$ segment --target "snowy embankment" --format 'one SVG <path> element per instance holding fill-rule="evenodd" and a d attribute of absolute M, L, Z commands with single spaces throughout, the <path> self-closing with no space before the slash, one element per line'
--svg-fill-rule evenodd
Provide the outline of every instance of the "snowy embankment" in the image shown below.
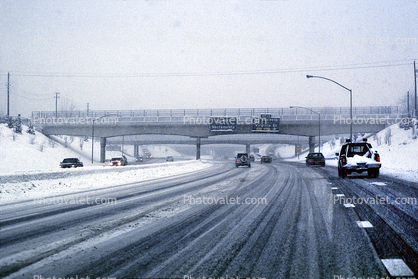
<path fill-rule="evenodd" d="M 38 132 L 34 135 L 26 133 L 27 127 L 23 127 L 23 134 L 16 134 L 4 124 L 0 124 L 0 155 L 2 159 L 2 165 L 0 169 L 0 204 L 24 200 L 28 200 L 86 190 L 92 190 L 108 186 L 123 184 L 176 175 L 208 168 L 213 164 L 197 161 L 181 161 L 155 164 L 133 165 L 122 167 L 112 167 L 98 163 L 91 164 L 87 154 L 92 151 L 81 147 L 77 150 L 76 145 L 83 141 L 78 137 L 71 141 L 66 140 L 66 144 L 72 148 L 67 148 L 62 145 Z M 80 158 L 84 164 L 84 168 L 70 169 L 58 169 L 59 163 L 65 157 L 73 157 Z M 163 148 L 165 153 L 172 152 L 169 148 Z M 90 147 L 87 141 L 85 146 Z"/>
<path fill-rule="evenodd" d="M 33 174 L 21 176 L 0 176 L 0 180 L 9 180 L 9 182 L 4 182 L 0 183 L 0 204 L 26 200 L 31 200 L 65 194 L 73 193 L 86 190 L 93 190 L 111 186 L 137 182 L 187 173 L 204 169 L 213 165 L 199 161 L 181 161 L 177 162 L 119 167 L 110 167 L 67 169 L 51 172 L 40 172 Z M 42 179 L 31 179 L 38 177 Z M 22 180 L 16 178 L 21 177 Z"/>
<path fill-rule="evenodd" d="M 400 128 L 398 124 L 394 124 L 374 135 L 366 135 L 374 150 L 378 151 L 381 159 L 382 166 L 380 170 L 381 174 L 390 176 L 415 182 L 418 181 L 418 140 L 416 137 L 418 131 L 411 128 L 407 130 Z M 334 140 L 326 143 L 321 146 L 321 151 L 327 159 L 325 164 L 337 167 L 338 162 L 335 153 L 340 152 L 340 149 L 343 142 L 338 137 Z M 300 154 L 298 161 L 297 157 L 289 160 L 293 161 L 297 161 L 304 164 L 307 153 Z"/>

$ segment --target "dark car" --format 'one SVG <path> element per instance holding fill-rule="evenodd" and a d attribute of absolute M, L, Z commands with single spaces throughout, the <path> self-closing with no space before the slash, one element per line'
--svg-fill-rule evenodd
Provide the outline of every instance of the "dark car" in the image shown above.
<path fill-rule="evenodd" d="M 66 158 L 61 162 L 60 163 L 59 168 L 72 168 L 83 167 L 83 163 L 77 158 Z"/>
<path fill-rule="evenodd" d="M 139 157 L 136 157 L 136 162 L 143 162 L 143 158 L 141 156 L 137 156 Z"/>
<path fill-rule="evenodd" d="M 261 163 L 271 163 L 272 161 L 272 157 L 270 156 L 262 156 L 261 159 Z"/>
<path fill-rule="evenodd" d="M 173 156 L 167 156 L 166 159 L 166 161 L 174 161 L 174 160 Z"/>
<path fill-rule="evenodd" d="M 111 159 L 109 165 L 112 166 L 124 166 L 128 164 L 127 159 L 125 156 L 118 156 L 120 157 L 115 157 Z"/>
<path fill-rule="evenodd" d="M 325 166 L 325 158 L 323 154 L 321 153 L 309 153 L 306 157 L 306 166 L 317 165 L 321 166 Z"/>
<path fill-rule="evenodd" d="M 237 169 L 240 166 L 246 166 L 251 167 L 251 161 L 249 155 L 246 153 L 238 153 L 236 157 L 235 158 L 235 162 Z"/>
<path fill-rule="evenodd" d="M 367 142 L 367 139 L 363 139 L 363 142 L 359 142 L 353 143 L 349 140 L 344 144 L 342 145 L 340 153 L 336 153 L 336 156 L 338 156 L 338 174 L 341 178 L 345 178 L 349 174 L 356 172 L 357 173 L 367 172 L 369 177 L 378 177 L 379 173 L 379 169 L 381 168 L 380 157 L 377 151 L 373 151 L 371 144 Z"/>
<path fill-rule="evenodd" d="M 255 158 L 254 155 L 249 155 L 250 161 L 251 162 L 255 162 Z"/>

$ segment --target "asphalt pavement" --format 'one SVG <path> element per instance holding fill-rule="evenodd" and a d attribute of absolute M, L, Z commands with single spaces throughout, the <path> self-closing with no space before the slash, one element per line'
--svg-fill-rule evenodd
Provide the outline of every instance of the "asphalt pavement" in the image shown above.
<path fill-rule="evenodd" d="M 253 163 L 251 168 L 243 167 L 236 168 L 232 162 L 218 162 L 208 169 L 187 174 L 81 192 L 54 198 L 60 201 L 74 201 L 70 203 L 41 204 L 31 201 L 0 205 L 0 278 L 46 278 L 50 277 L 97 278 L 309 278 L 395 278 L 399 276 L 412 278 L 418 271 L 418 241 L 417 204 L 417 184 L 382 176 L 372 179 L 357 174 L 346 179 L 338 178 L 335 167 L 307 167 L 301 164 L 274 162 L 270 164 Z M 79 201 L 103 199 L 110 198 L 107 203 L 88 203 Z"/>

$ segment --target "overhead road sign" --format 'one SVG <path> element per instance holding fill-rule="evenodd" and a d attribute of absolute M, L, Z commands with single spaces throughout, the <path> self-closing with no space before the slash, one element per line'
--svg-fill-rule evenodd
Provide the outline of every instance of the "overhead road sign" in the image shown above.
<path fill-rule="evenodd" d="M 267 117 L 255 118 L 253 120 L 252 127 L 252 131 L 255 132 L 279 132 L 280 130 L 280 118 L 271 118 L 271 116 Z"/>
<path fill-rule="evenodd" d="M 210 120 L 210 127 L 211 131 L 236 131 L 237 129 L 237 118 L 235 117 L 211 117 Z"/>

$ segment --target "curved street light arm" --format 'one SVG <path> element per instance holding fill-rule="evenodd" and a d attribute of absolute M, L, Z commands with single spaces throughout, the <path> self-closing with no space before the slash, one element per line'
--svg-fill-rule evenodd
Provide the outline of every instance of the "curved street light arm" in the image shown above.
<path fill-rule="evenodd" d="M 351 92 L 351 89 L 348 88 L 333 80 L 325 77 L 317 76 L 310 75 L 306 75 L 307 78 L 318 78 L 327 80 L 332 82 L 347 90 Z"/>

